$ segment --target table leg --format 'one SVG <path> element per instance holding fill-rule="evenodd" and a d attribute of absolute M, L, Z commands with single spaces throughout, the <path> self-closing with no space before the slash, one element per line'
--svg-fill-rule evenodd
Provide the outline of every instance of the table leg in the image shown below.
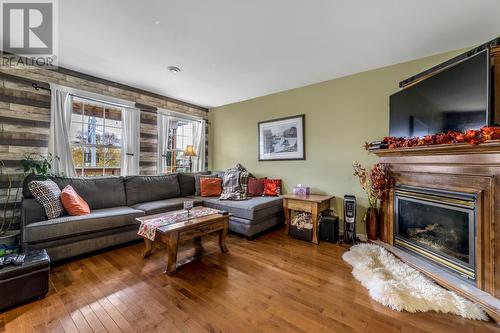
<path fill-rule="evenodd" d="M 178 232 L 174 232 L 170 234 L 167 244 L 168 256 L 167 268 L 166 272 L 169 276 L 176 272 L 177 257 L 178 247 Z"/>
<path fill-rule="evenodd" d="M 312 214 L 313 232 L 312 241 L 314 244 L 318 244 L 318 214 L 319 214 L 317 205 L 314 205 L 312 208 Z"/>
<path fill-rule="evenodd" d="M 195 256 L 201 256 L 205 251 L 202 244 L 202 238 L 200 237 L 195 237 L 194 240 L 195 252 Z"/>
<path fill-rule="evenodd" d="M 222 253 L 226 253 L 229 251 L 228 248 L 226 244 L 226 237 L 228 233 L 228 226 L 227 222 L 224 228 L 224 229 L 218 231 L 219 235 L 219 245 Z"/>
<path fill-rule="evenodd" d="M 284 208 L 285 222 L 285 231 L 286 235 L 289 235 L 290 223 L 290 219 L 291 211 L 286 207 Z"/>
<path fill-rule="evenodd" d="M 150 256 L 152 252 L 153 248 L 153 241 L 149 239 L 145 238 L 144 237 L 145 251 L 143 253 L 143 258 L 146 258 Z"/>

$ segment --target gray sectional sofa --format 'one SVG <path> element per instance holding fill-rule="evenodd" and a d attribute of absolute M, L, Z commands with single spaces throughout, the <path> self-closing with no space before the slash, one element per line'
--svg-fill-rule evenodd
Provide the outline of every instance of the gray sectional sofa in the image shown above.
<path fill-rule="evenodd" d="M 250 238 L 283 222 L 282 198 L 278 197 L 257 197 L 242 201 L 228 201 L 211 198 L 195 196 L 195 174 L 172 174 L 156 176 L 108 177 L 86 178 L 74 178 L 56 177 L 52 178 L 61 189 L 70 184 L 82 198 L 86 200 L 91 209 L 91 214 L 82 216 L 64 216 L 48 221 L 44 209 L 32 196 L 27 187 L 28 180 L 24 184 L 21 214 L 22 226 L 21 241 L 24 250 L 46 249 L 52 260 L 56 261 L 131 241 L 137 240 L 138 223 L 134 219 L 141 216 L 182 209 L 184 200 L 193 200 L 196 205 L 203 205 L 232 213 L 230 220 L 230 231 L 243 235 Z"/>

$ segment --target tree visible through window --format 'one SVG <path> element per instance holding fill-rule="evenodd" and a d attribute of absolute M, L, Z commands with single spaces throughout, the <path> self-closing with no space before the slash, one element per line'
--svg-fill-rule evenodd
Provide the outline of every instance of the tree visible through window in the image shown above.
<path fill-rule="evenodd" d="M 87 177 L 92 176 L 115 175 L 120 175 L 121 165 L 122 121 L 122 111 L 116 107 L 90 102 L 86 100 L 75 98 L 73 102 L 73 112 L 70 130 L 70 135 L 72 155 L 77 175 Z"/>

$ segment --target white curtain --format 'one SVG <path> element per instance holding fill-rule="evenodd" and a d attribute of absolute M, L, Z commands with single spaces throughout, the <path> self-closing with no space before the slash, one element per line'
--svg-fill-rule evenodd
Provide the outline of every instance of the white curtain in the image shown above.
<path fill-rule="evenodd" d="M 48 152 L 52 154 L 53 160 L 52 171 L 56 174 L 70 177 L 76 174 L 71 152 L 69 132 L 70 130 L 72 111 L 72 97 L 65 87 L 54 84 L 51 84 L 51 117 L 49 135 Z"/>
<path fill-rule="evenodd" d="M 121 176 L 135 175 L 139 174 L 140 144 L 140 111 L 133 109 L 122 109 L 122 140 L 121 159 L 122 163 L 121 172 Z"/>
<path fill-rule="evenodd" d="M 197 155 L 193 160 L 193 172 L 204 171 L 205 165 L 205 121 L 193 121 L 193 145 Z"/>
<path fill-rule="evenodd" d="M 165 168 L 166 160 L 168 145 L 168 135 L 170 123 L 170 117 L 166 115 L 162 114 L 158 114 L 157 119 L 158 142 L 157 157 L 157 173 L 160 174 L 165 172 Z"/>

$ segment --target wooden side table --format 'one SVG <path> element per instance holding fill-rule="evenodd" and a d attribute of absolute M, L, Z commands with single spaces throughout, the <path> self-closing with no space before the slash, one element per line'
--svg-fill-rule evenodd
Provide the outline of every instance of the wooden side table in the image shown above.
<path fill-rule="evenodd" d="M 289 236 L 291 212 L 293 210 L 307 212 L 312 214 L 313 232 L 312 242 L 318 245 L 318 218 L 320 213 L 325 211 L 330 210 L 330 202 L 335 196 L 321 195 L 299 195 L 287 194 L 283 196 L 283 204 L 285 215 L 286 229 L 285 233 Z"/>

